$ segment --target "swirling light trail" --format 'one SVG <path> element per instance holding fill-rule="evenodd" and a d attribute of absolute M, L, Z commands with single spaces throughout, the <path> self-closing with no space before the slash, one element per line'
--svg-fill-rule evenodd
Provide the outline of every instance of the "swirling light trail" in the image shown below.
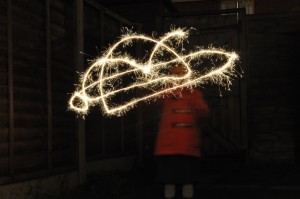
<path fill-rule="evenodd" d="M 183 55 L 176 51 L 176 47 L 184 41 L 188 35 L 188 31 L 181 29 L 177 29 L 166 34 L 159 40 L 143 35 L 139 35 L 132 33 L 124 35 L 120 40 L 107 50 L 103 57 L 98 58 L 87 70 L 82 76 L 80 80 L 81 84 L 69 100 L 69 108 L 81 114 L 87 114 L 90 107 L 100 103 L 105 114 L 110 115 L 121 115 L 127 111 L 139 102 L 154 99 L 164 94 L 169 93 L 179 88 L 187 87 L 191 89 L 197 85 L 201 85 L 209 82 L 228 87 L 232 84 L 232 78 L 236 76 L 234 66 L 239 57 L 235 52 L 227 52 L 222 49 L 203 49 Z M 123 49 L 138 41 L 145 43 L 150 43 L 155 44 L 147 61 L 141 61 L 134 59 L 122 51 L 118 52 L 118 48 Z M 215 69 L 207 70 L 202 74 L 194 70 L 190 62 L 196 60 L 201 61 L 201 58 L 209 58 L 216 55 L 218 58 L 225 57 L 228 61 Z M 133 98 L 126 102 L 117 105 L 113 105 L 108 100 L 118 93 L 127 91 L 139 88 L 151 90 L 152 93 L 137 98 Z M 186 69 L 186 73 L 182 76 L 176 76 L 168 74 L 161 74 L 161 70 L 166 69 L 178 64 L 183 65 Z M 122 84 L 122 77 L 133 73 L 136 81 L 127 86 L 119 88 Z M 170 57 L 170 60 L 162 60 L 162 58 Z M 172 87 L 166 86 L 173 82 Z"/>

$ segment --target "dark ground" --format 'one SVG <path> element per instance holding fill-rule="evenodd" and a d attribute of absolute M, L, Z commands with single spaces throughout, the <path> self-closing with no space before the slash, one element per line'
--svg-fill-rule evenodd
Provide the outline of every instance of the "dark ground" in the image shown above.
<path fill-rule="evenodd" d="M 209 164 L 202 168 L 203 172 L 201 174 L 199 183 L 195 187 L 195 199 L 283 199 L 300 199 L 300 168 L 295 166 L 275 166 L 272 164 L 257 167 L 253 166 L 249 167 L 244 166 L 238 163 L 234 163 L 224 166 L 222 162 Z M 156 183 L 154 177 L 154 170 L 152 166 L 146 166 L 142 167 L 137 167 L 129 172 L 116 172 L 91 175 L 88 178 L 86 184 L 73 190 L 62 198 L 83 199 L 163 199 L 163 185 Z M 180 188 L 178 188 L 178 193 L 176 199 L 180 199 Z"/>

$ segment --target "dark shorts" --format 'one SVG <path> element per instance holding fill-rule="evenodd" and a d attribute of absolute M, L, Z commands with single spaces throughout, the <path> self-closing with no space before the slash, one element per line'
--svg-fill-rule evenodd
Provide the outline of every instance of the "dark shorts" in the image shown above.
<path fill-rule="evenodd" d="M 191 156 L 177 155 L 163 155 L 161 156 L 157 156 L 155 162 L 156 160 L 156 178 L 157 182 L 164 183 L 182 184 L 193 183 L 197 182 L 199 180 L 200 166 L 200 158 Z"/>

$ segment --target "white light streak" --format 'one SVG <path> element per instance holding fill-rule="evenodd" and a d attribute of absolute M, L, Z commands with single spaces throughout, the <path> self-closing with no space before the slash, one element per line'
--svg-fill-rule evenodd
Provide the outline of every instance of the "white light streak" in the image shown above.
<path fill-rule="evenodd" d="M 196 86 L 213 83 L 223 86 L 229 89 L 232 83 L 232 78 L 236 76 L 234 66 L 239 57 L 235 52 L 227 52 L 222 49 L 216 49 L 212 48 L 206 49 L 201 49 L 187 54 L 183 54 L 182 49 L 179 53 L 177 49 L 180 44 L 188 38 L 188 31 L 181 29 L 177 29 L 166 34 L 159 39 L 133 33 L 125 35 L 92 64 L 81 77 L 79 86 L 72 96 L 69 101 L 69 108 L 79 113 L 84 115 L 88 113 L 89 108 L 98 104 L 102 107 L 104 114 L 120 116 L 141 101 L 146 101 L 160 97 L 167 93 L 171 93 L 176 89 L 186 87 L 191 89 Z M 141 45 L 144 44 L 150 44 L 154 45 L 150 55 L 142 60 L 135 59 L 128 55 L 127 50 L 135 44 Z M 141 96 L 134 96 L 129 100 L 118 103 L 112 102 L 111 99 L 118 94 L 125 94 L 130 91 L 136 91 L 136 89 L 148 90 L 152 92 Z M 196 65 L 200 64 L 202 59 L 207 59 L 212 60 L 212 58 L 222 60 L 226 59 L 226 62 L 212 69 L 204 69 L 201 75 L 198 69 L 196 71 Z M 181 65 L 186 67 L 186 73 L 182 76 L 175 76 L 165 71 L 177 65 Z M 129 79 L 133 79 L 133 81 L 125 84 L 123 83 Z"/>

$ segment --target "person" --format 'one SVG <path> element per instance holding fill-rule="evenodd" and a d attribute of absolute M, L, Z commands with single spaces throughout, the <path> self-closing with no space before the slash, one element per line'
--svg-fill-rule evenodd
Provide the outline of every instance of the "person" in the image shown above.
<path fill-rule="evenodd" d="M 169 94 L 163 98 L 163 106 L 158 133 L 156 138 L 155 149 L 156 175 L 156 180 L 160 183 L 164 183 L 164 195 L 165 199 L 170 199 L 175 198 L 176 187 L 180 185 L 183 198 L 186 199 L 192 199 L 194 194 L 194 185 L 198 178 L 197 174 L 199 170 L 198 163 L 201 156 L 200 145 L 200 129 L 198 126 L 199 121 L 208 115 L 209 109 L 200 90 L 192 90 L 185 88 L 180 88 Z M 171 73 L 177 76 L 183 76 L 186 72 L 186 68 L 183 66 L 176 66 L 171 69 Z"/>

